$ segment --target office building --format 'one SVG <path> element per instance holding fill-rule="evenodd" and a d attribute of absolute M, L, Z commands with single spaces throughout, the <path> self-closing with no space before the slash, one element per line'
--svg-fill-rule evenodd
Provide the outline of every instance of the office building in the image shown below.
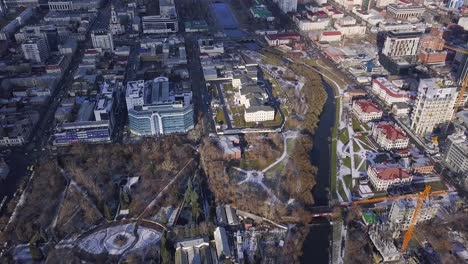
<path fill-rule="evenodd" d="M 160 34 L 175 33 L 179 31 L 178 22 L 178 18 L 174 2 L 173 0 L 159 0 L 159 8 L 153 4 L 147 6 L 147 15 L 141 17 L 143 34 Z"/>
<path fill-rule="evenodd" d="M 113 51 L 114 50 L 114 46 L 113 39 L 111 32 L 110 32 L 106 30 L 94 30 L 96 31 L 92 31 L 91 35 L 92 43 L 94 48 L 100 48 L 105 50 L 109 50 Z"/>
<path fill-rule="evenodd" d="M 415 20 L 420 19 L 423 15 L 425 11 L 425 9 L 423 6 L 415 5 L 411 3 L 399 3 L 397 4 L 389 4 L 387 7 L 387 15 L 398 20 Z"/>
<path fill-rule="evenodd" d="M 420 45 L 420 41 L 422 33 L 418 31 L 389 31 L 386 36 L 382 52 L 385 55 L 392 58 L 396 57 L 413 56 L 417 55 Z"/>
<path fill-rule="evenodd" d="M 54 139 L 53 144 L 62 146 L 80 143 L 95 143 L 110 142 L 115 122 L 115 114 L 117 106 L 117 102 L 114 98 L 101 94 L 97 99 L 93 98 L 85 101 L 80 105 L 78 113 L 72 122 L 63 122 L 58 125 L 54 134 Z M 61 111 L 59 109 L 63 109 L 63 104 L 57 111 Z"/>
<path fill-rule="evenodd" d="M 402 75 L 406 74 L 415 66 L 420 47 L 420 39 L 422 35 L 422 31 L 390 31 L 387 32 L 381 53 L 379 57 L 379 61 L 383 67 L 393 75 Z"/>
<path fill-rule="evenodd" d="M 423 136 L 429 133 L 430 135 L 436 127 L 445 130 L 454 113 L 454 108 L 458 94 L 457 89 L 451 81 L 433 78 L 429 79 L 421 79 L 418 88 L 418 94 L 411 116 L 411 128 L 418 136 Z"/>
<path fill-rule="evenodd" d="M 161 135 L 173 133 L 184 133 L 194 128 L 192 97 L 192 93 L 189 88 L 183 87 L 169 82 L 168 78 L 164 77 L 159 77 L 151 81 L 132 81 L 127 84 L 126 98 L 129 120 L 129 125 L 130 131 L 134 134 L 143 136 L 156 135 Z"/>
<path fill-rule="evenodd" d="M 402 230 L 407 230 L 414 213 L 415 207 L 416 209 L 417 199 L 415 198 L 407 198 L 399 200 L 393 202 L 390 210 L 389 217 L 390 221 L 398 226 Z M 431 200 L 431 198 L 426 198 L 423 203 L 416 220 L 416 224 L 429 220 L 435 217 L 439 208 L 439 204 Z"/>
<path fill-rule="evenodd" d="M 44 38 L 37 37 L 33 37 L 26 40 L 26 41 L 21 44 L 22 51 L 25 58 L 34 62 L 40 63 L 44 63 L 47 58 L 48 58 L 49 54 L 47 44 Z"/>
<path fill-rule="evenodd" d="M 31 37 L 37 37 L 44 38 L 50 51 L 58 51 L 58 47 L 60 40 L 57 27 L 54 25 L 28 25 L 20 29 L 14 36 L 17 43 L 20 43 Z"/>

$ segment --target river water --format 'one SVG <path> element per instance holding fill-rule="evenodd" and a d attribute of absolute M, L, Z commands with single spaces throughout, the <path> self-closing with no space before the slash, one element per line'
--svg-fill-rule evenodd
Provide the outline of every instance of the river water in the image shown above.
<path fill-rule="evenodd" d="M 331 140 L 332 129 L 334 125 L 336 108 L 333 89 L 327 82 L 322 82 L 327 93 L 327 99 L 320 117 L 320 121 L 314 137 L 314 146 L 311 155 L 311 161 L 314 166 L 318 167 L 318 173 L 316 176 L 316 184 L 313 190 L 312 190 L 315 202 L 315 206 L 327 206 L 329 202 L 330 174 Z M 316 219 L 310 227 L 310 232 L 303 245 L 303 254 L 301 262 L 306 263 L 328 264 L 330 256 L 331 234 L 331 224 L 325 219 Z"/>
<path fill-rule="evenodd" d="M 333 88 L 324 82 L 324 86 L 328 96 L 321 115 L 319 125 L 314 138 L 314 147 L 311 153 L 311 161 L 314 166 L 318 167 L 318 173 L 316 176 L 316 184 L 313 190 L 312 190 L 316 206 L 324 206 L 328 205 L 329 199 L 330 175 L 330 142 L 331 130 L 334 124 L 335 114 L 334 94 Z M 310 228 L 310 232 L 303 245 L 303 254 L 301 262 L 306 263 L 328 264 L 330 255 L 331 229 L 329 222 L 325 219 L 319 219 L 314 221 Z M 227 37 L 234 40 L 242 37 L 247 34 L 239 29 L 239 25 L 230 8 L 226 3 L 212 3 L 210 7 L 220 30 L 223 30 Z"/>

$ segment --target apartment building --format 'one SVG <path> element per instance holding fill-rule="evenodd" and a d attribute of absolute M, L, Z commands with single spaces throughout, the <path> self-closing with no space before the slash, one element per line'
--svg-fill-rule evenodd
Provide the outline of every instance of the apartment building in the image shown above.
<path fill-rule="evenodd" d="M 394 84 L 383 77 L 377 77 L 372 82 L 372 92 L 383 101 L 386 105 L 391 105 L 399 103 L 407 103 L 410 99 L 410 95 L 408 92 L 401 89 L 395 86 Z"/>
<path fill-rule="evenodd" d="M 409 138 L 403 130 L 394 123 L 384 122 L 380 122 L 372 128 L 372 136 L 381 147 L 387 150 L 398 149 L 404 149 L 408 147 L 409 142 Z"/>
<path fill-rule="evenodd" d="M 428 79 L 421 79 L 419 83 L 418 93 L 411 116 L 411 128 L 417 135 L 422 136 L 433 132 L 436 127 L 445 130 L 454 113 L 454 107 L 458 96 L 457 87 L 451 82 L 452 81 L 434 78 Z"/>

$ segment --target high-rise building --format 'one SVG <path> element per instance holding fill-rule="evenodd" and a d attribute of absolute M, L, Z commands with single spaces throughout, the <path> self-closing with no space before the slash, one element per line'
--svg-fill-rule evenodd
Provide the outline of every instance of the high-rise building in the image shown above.
<path fill-rule="evenodd" d="M 285 13 L 292 12 L 296 12 L 297 8 L 297 0 L 275 0 L 275 1 L 280 9 Z"/>
<path fill-rule="evenodd" d="M 418 31 L 390 31 L 386 33 L 381 53 L 379 57 L 379 61 L 384 68 L 392 74 L 398 74 L 402 75 L 408 72 L 417 62 L 417 55 L 419 51 L 422 32 Z"/>
<path fill-rule="evenodd" d="M 193 114 L 193 106 L 191 102 L 192 92 L 188 89 L 169 82 L 168 78 L 164 77 L 159 77 L 151 81 L 132 81 L 127 84 L 126 98 L 129 120 L 129 125 L 130 131 L 134 134 L 145 136 L 152 135 L 161 135 L 173 133 L 183 133 L 193 129 L 194 125 Z"/>
<path fill-rule="evenodd" d="M 109 31 L 105 30 L 94 30 L 96 31 L 92 31 L 91 35 L 92 43 L 94 48 L 99 48 L 107 50 L 114 50 L 114 46 L 112 34 Z"/>
<path fill-rule="evenodd" d="M 445 130 L 453 115 L 455 103 L 458 95 L 457 88 L 451 81 L 441 79 L 432 78 L 428 79 L 420 79 L 417 98 L 411 116 L 411 128 L 417 135 L 422 136 L 433 132 L 436 127 Z"/>
<path fill-rule="evenodd" d="M 47 46 L 47 44 L 44 38 L 36 37 L 32 37 L 23 42 L 21 46 L 25 58 L 32 61 L 39 63 L 43 63 L 48 58 L 49 54 Z"/>
<path fill-rule="evenodd" d="M 387 33 L 382 52 L 386 56 L 394 58 L 394 57 L 413 56 L 417 55 L 420 45 L 420 41 L 422 33 L 418 31 L 391 31 Z"/>

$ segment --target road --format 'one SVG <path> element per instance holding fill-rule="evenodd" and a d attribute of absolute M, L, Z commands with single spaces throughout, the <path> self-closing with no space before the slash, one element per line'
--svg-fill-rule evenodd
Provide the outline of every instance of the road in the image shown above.
<path fill-rule="evenodd" d="M 71 61 L 68 67 L 64 72 L 51 95 L 46 107 L 41 111 L 39 120 L 36 124 L 31 135 L 26 144 L 19 147 L 11 147 L 12 152 L 5 159 L 10 166 L 10 173 L 7 179 L 1 182 L 0 187 L 0 200 L 4 196 L 8 196 L 8 202 L 16 192 L 20 186 L 26 179 L 22 179 L 26 176 L 29 177 L 30 175 L 27 169 L 29 165 L 42 162 L 41 160 L 48 158 L 46 146 L 53 132 L 54 116 L 56 110 L 59 105 L 61 100 L 66 94 L 73 81 L 73 74 L 77 68 L 83 57 L 86 44 L 90 44 L 90 32 L 87 32 L 86 43 L 78 43 L 78 48 L 72 56 Z M 110 4 L 109 2 L 105 8 L 99 10 L 97 17 L 92 27 L 93 28 L 100 25 L 99 21 L 104 21 L 102 14 Z"/>
<path fill-rule="evenodd" d="M 226 123 L 225 125 L 227 125 L 228 129 L 232 129 L 232 122 L 230 118 L 228 109 L 227 108 L 226 101 L 224 97 L 223 90 L 221 87 L 221 83 L 217 82 L 215 85 L 218 92 L 218 97 L 222 106 L 223 111 Z"/>
<path fill-rule="evenodd" d="M 198 40 L 198 35 L 187 33 L 185 37 L 186 44 L 188 57 L 188 68 L 190 69 L 190 73 L 192 86 L 193 99 L 195 107 L 195 116 L 201 116 L 203 129 L 205 135 L 207 135 L 211 132 L 215 132 L 215 125 L 213 119 L 213 115 L 211 110 L 209 97 L 210 99 L 211 97 L 207 87 L 204 77 L 202 67 L 200 62 L 198 45 L 197 38 Z"/>

